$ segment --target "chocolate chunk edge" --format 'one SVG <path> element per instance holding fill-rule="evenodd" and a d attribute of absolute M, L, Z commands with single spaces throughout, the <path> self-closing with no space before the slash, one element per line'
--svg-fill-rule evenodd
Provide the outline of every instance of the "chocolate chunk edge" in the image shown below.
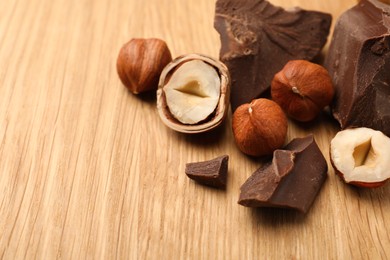
<path fill-rule="evenodd" d="M 185 172 L 188 177 L 197 182 L 204 185 L 213 187 L 218 188 L 225 189 L 227 181 L 228 165 L 229 155 L 224 155 L 214 159 L 206 161 L 198 162 L 187 163 L 186 165 Z"/>
<path fill-rule="evenodd" d="M 272 161 L 259 168 L 253 174 L 241 187 L 241 191 L 238 203 L 244 206 L 251 207 L 267 207 L 288 208 L 297 210 L 303 213 L 308 211 L 318 194 L 327 176 L 328 167 L 326 161 L 312 135 L 302 138 L 297 138 L 292 141 L 284 148 L 288 150 L 276 150 Z M 307 156 L 315 156 L 314 160 L 310 162 L 306 162 Z M 291 162 L 285 160 L 291 160 L 284 155 L 290 153 L 292 160 Z M 302 172 L 304 167 L 308 168 L 308 172 Z M 282 162 L 288 167 L 279 167 Z M 281 151 L 285 152 L 282 155 Z"/>

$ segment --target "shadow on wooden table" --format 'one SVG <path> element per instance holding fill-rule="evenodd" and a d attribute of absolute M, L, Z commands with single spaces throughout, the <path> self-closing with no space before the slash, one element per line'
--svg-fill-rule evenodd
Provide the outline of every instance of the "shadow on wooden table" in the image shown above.
<path fill-rule="evenodd" d="M 310 210 L 306 215 L 298 211 L 292 209 L 272 208 L 256 208 L 252 210 L 252 219 L 255 224 L 259 224 L 264 225 L 271 227 L 275 227 L 285 225 L 292 225 L 296 224 L 299 225 L 304 223 L 310 213 Z"/>
<path fill-rule="evenodd" d="M 384 186 L 376 188 L 361 188 L 350 185 L 344 184 L 345 188 L 348 192 L 348 194 L 346 194 L 354 197 L 354 199 L 367 201 L 376 202 L 386 201 L 389 198 L 390 194 L 390 184 L 389 182 L 384 185 Z"/>
<path fill-rule="evenodd" d="M 186 134 L 178 133 L 178 134 L 183 136 L 185 140 L 186 141 L 190 143 L 195 146 L 200 146 L 209 148 L 213 145 L 222 145 L 227 140 L 226 136 L 229 130 L 230 131 L 231 131 L 230 126 L 230 120 L 225 120 L 217 127 L 207 132 L 194 134 Z"/>
<path fill-rule="evenodd" d="M 157 97 L 156 91 L 148 91 L 150 92 L 146 92 L 138 94 L 137 97 L 144 102 L 146 102 L 154 106 L 156 105 L 156 101 Z M 132 94 L 130 90 L 129 93 L 130 94 Z"/>

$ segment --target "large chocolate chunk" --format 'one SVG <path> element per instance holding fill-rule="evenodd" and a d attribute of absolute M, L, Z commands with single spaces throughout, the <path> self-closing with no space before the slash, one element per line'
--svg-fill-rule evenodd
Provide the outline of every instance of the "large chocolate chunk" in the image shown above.
<path fill-rule="evenodd" d="M 185 172 L 188 177 L 202 184 L 218 188 L 225 188 L 226 184 L 228 168 L 228 161 L 229 157 L 228 155 L 224 155 L 208 161 L 199 162 L 191 163 L 187 163 L 186 166 Z"/>
<path fill-rule="evenodd" d="M 244 206 L 251 207 L 272 207 L 291 208 L 306 213 L 312 204 L 327 176 L 327 164 L 325 159 L 315 141 L 312 134 L 304 138 L 296 138 L 287 145 L 284 150 L 275 150 L 273 160 L 256 171 L 253 174 L 241 187 L 241 193 L 238 203 Z"/>
<path fill-rule="evenodd" d="M 335 87 L 335 97 L 332 107 L 334 117 L 338 120 L 342 128 L 351 127 L 367 127 L 379 130 L 390 136 L 390 5 L 374 0 L 362 0 L 358 4 L 341 15 L 336 25 L 328 56 L 325 62 L 325 64 L 333 80 Z"/>
<path fill-rule="evenodd" d="M 261 0 L 217 0 L 214 26 L 219 33 L 221 41 L 220 60 L 226 64 L 232 76 L 231 103 L 233 112 L 240 104 L 248 103 L 253 99 L 257 98 L 268 89 L 274 76 L 289 60 L 300 59 L 311 60 L 317 56 L 326 42 L 332 18 L 329 14 L 312 11 L 307 11 L 297 8 L 287 11 L 282 8 L 274 6 L 267 1 Z"/>

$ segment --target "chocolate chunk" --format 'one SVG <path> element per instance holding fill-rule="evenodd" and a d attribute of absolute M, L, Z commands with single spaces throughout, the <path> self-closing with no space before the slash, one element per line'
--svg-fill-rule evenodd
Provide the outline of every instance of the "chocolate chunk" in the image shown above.
<path fill-rule="evenodd" d="M 297 138 L 293 140 L 282 150 L 275 150 L 272 161 L 266 164 L 255 172 L 241 187 L 240 197 L 238 203 L 244 206 L 251 207 L 268 207 L 291 208 L 306 213 L 312 204 L 327 176 L 327 164 L 325 159 L 315 141 L 312 134 L 304 138 Z"/>
<path fill-rule="evenodd" d="M 312 11 L 308 11 L 297 8 L 287 11 L 280 7 L 274 6 L 267 1 L 261 0 L 217 0 L 216 5 L 214 27 L 219 32 L 221 41 L 220 60 L 226 64 L 232 76 L 231 103 L 233 112 L 240 104 L 248 103 L 268 90 L 274 76 L 289 60 L 300 59 L 311 60 L 317 56 L 326 42 L 332 18 L 330 14 Z"/>
<path fill-rule="evenodd" d="M 390 137 L 390 5 L 374 0 L 362 0 L 354 7 L 343 13 L 337 22 L 325 65 L 333 79 L 336 91 L 334 101 L 331 105 L 334 117 L 339 121 L 341 128 L 354 127 L 367 127 L 379 130 Z"/>
<path fill-rule="evenodd" d="M 212 160 L 201 162 L 191 163 L 187 163 L 186 166 L 185 172 L 188 177 L 202 184 L 218 188 L 226 188 L 226 183 L 228 167 L 228 162 L 229 156 L 225 155 L 219 157 Z"/>

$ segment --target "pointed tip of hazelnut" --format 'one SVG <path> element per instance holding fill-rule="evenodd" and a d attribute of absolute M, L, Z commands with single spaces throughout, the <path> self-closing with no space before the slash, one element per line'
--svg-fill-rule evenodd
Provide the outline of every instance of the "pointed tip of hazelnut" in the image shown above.
<path fill-rule="evenodd" d="M 253 111 L 252 106 L 249 106 L 248 109 L 249 114 L 252 114 Z"/>

